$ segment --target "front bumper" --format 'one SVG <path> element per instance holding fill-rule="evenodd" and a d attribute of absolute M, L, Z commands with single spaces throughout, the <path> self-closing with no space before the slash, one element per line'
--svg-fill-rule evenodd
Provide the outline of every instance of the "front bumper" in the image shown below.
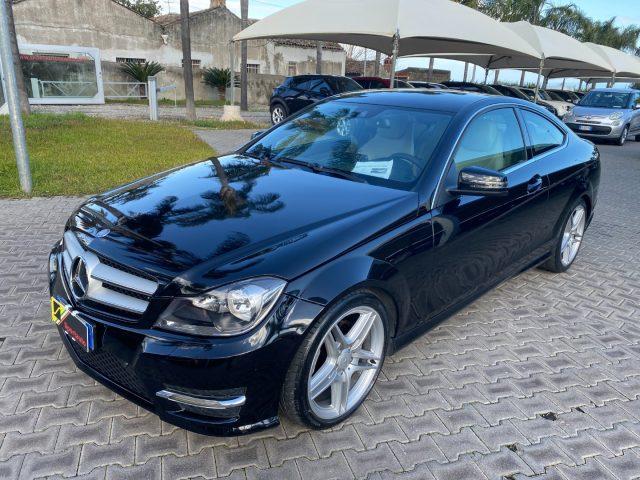
<path fill-rule="evenodd" d="M 573 131 L 580 136 L 592 138 L 615 139 L 620 137 L 624 128 L 624 124 L 616 126 L 600 124 L 573 122 L 566 122 L 566 125 Z M 591 128 L 591 130 L 584 130 L 585 127 Z"/>
<path fill-rule="evenodd" d="M 135 324 L 122 324 L 86 311 L 76 304 L 68 288 L 64 272 L 56 266 L 60 265 L 60 253 L 54 249 L 50 262 L 50 294 L 71 307 L 81 318 L 94 326 L 95 350 L 87 352 L 67 335 L 59 325 L 58 330 L 64 345 L 75 363 L 82 371 L 129 400 L 156 414 L 164 421 L 195 432 L 213 435 L 236 435 L 275 425 L 278 421 L 278 407 L 282 384 L 292 358 L 301 342 L 305 329 L 321 311 L 321 306 L 285 295 L 279 301 L 267 319 L 253 332 L 244 336 L 229 338 L 205 339 L 173 334 L 150 328 L 136 328 Z"/>

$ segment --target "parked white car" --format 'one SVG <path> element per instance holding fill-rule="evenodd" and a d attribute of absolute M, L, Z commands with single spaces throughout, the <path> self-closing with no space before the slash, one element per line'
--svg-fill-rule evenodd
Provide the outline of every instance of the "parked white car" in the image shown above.
<path fill-rule="evenodd" d="M 558 117 L 562 118 L 574 108 L 574 104 L 564 101 L 554 100 L 544 89 L 540 89 L 538 93 L 538 99 L 552 106 L 556 109 Z M 520 90 L 524 92 L 529 97 L 532 102 L 534 98 L 535 90 L 531 88 L 525 88 L 521 87 Z"/>

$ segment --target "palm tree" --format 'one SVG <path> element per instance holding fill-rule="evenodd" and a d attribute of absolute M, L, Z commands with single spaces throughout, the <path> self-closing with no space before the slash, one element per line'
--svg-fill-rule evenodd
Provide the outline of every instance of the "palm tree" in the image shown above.
<path fill-rule="evenodd" d="M 203 80 L 205 84 L 209 86 L 218 90 L 220 99 L 224 99 L 225 97 L 226 89 L 230 82 L 231 78 L 231 73 L 229 69 L 225 69 L 213 67 L 205 69 L 203 73 Z"/>
<path fill-rule="evenodd" d="M 165 70 L 163 66 L 157 62 L 154 61 L 150 62 L 147 61 L 142 63 L 138 62 L 128 62 L 121 64 L 120 68 L 122 72 L 128 75 L 137 81 L 143 83 L 147 83 L 150 76 L 154 76 Z"/>

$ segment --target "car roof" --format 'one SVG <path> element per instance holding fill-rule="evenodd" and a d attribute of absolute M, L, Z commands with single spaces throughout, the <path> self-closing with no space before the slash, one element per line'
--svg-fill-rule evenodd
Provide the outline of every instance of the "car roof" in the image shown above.
<path fill-rule="evenodd" d="M 595 92 L 602 92 L 621 93 L 638 93 L 640 92 L 636 89 L 620 88 L 598 88 L 591 90 L 586 93 Z"/>
<path fill-rule="evenodd" d="M 301 75 L 296 75 L 288 77 L 289 78 L 295 79 L 300 78 L 304 79 L 325 78 L 348 78 L 341 75 L 319 74 L 299 74 Z"/>
<path fill-rule="evenodd" d="M 446 111 L 455 113 L 475 103 L 480 104 L 517 103 L 523 105 L 530 106 L 530 102 L 525 101 L 510 97 L 497 96 L 480 93 L 444 90 L 396 89 L 386 90 L 365 90 L 357 92 L 352 92 L 333 97 L 338 101 L 342 100 L 373 104 L 430 110 Z"/>

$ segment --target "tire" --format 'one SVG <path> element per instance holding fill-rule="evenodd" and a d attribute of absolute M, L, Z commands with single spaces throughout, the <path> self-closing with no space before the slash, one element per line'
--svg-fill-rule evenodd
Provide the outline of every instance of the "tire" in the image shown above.
<path fill-rule="evenodd" d="M 271 121 L 274 126 L 280 123 L 285 120 L 288 115 L 287 108 L 283 104 L 278 102 L 279 103 L 274 103 L 271 107 L 270 111 L 271 115 Z"/>
<path fill-rule="evenodd" d="M 629 126 L 625 126 L 620 136 L 616 141 L 616 145 L 621 146 L 623 146 L 628 138 L 629 130 Z"/>
<path fill-rule="evenodd" d="M 562 225 L 563 225 L 550 257 L 541 267 L 546 270 L 557 273 L 562 273 L 569 269 L 575 260 L 579 252 L 586 226 L 587 214 L 587 208 L 584 200 L 578 199 L 570 207 L 565 214 Z M 582 211 L 582 216 L 578 224 L 575 229 L 570 226 L 575 220 L 574 216 L 578 211 Z M 568 252 L 566 248 L 572 248 Z M 567 235 L 571 236 L 568 239 Z M 574 242 L 569 244 L 568 242 Z"/>
<path fill-rule="evenodd" d="M 362 404 L 376 381 L 383 364 L 389 341 L 389 317 L 382 302 L 367 290 L 359 290 L 348 294 L 333 304 L 310 328 L 296 353 L 287 373 L 281 394 L 280 410 L 283 415 L 295 421 L 317 429 L 330 427 L 345 420 Z M 353 356 L 334 341 L 339 336 L 335 329 L 342 331 L 346 345 L 353 336 L 353 325 L 366 325 L 368 320 L 370 324 L 368 336 L 359 348 L 352 348 Z M 350 378 L 349 388 L 344 389 L 344 378 Z M 336 353 L 330 354 L 327 345 L 333 345 Z M 375 314 L 377 318 L 371 316 L 365 319 L 366 311 Z M 344 400 L 334 402 L 338 397 Z M 334 380 L 317 380 L 325 378 Z M 346 391 L 346 395 L 339 394 Z"/>

